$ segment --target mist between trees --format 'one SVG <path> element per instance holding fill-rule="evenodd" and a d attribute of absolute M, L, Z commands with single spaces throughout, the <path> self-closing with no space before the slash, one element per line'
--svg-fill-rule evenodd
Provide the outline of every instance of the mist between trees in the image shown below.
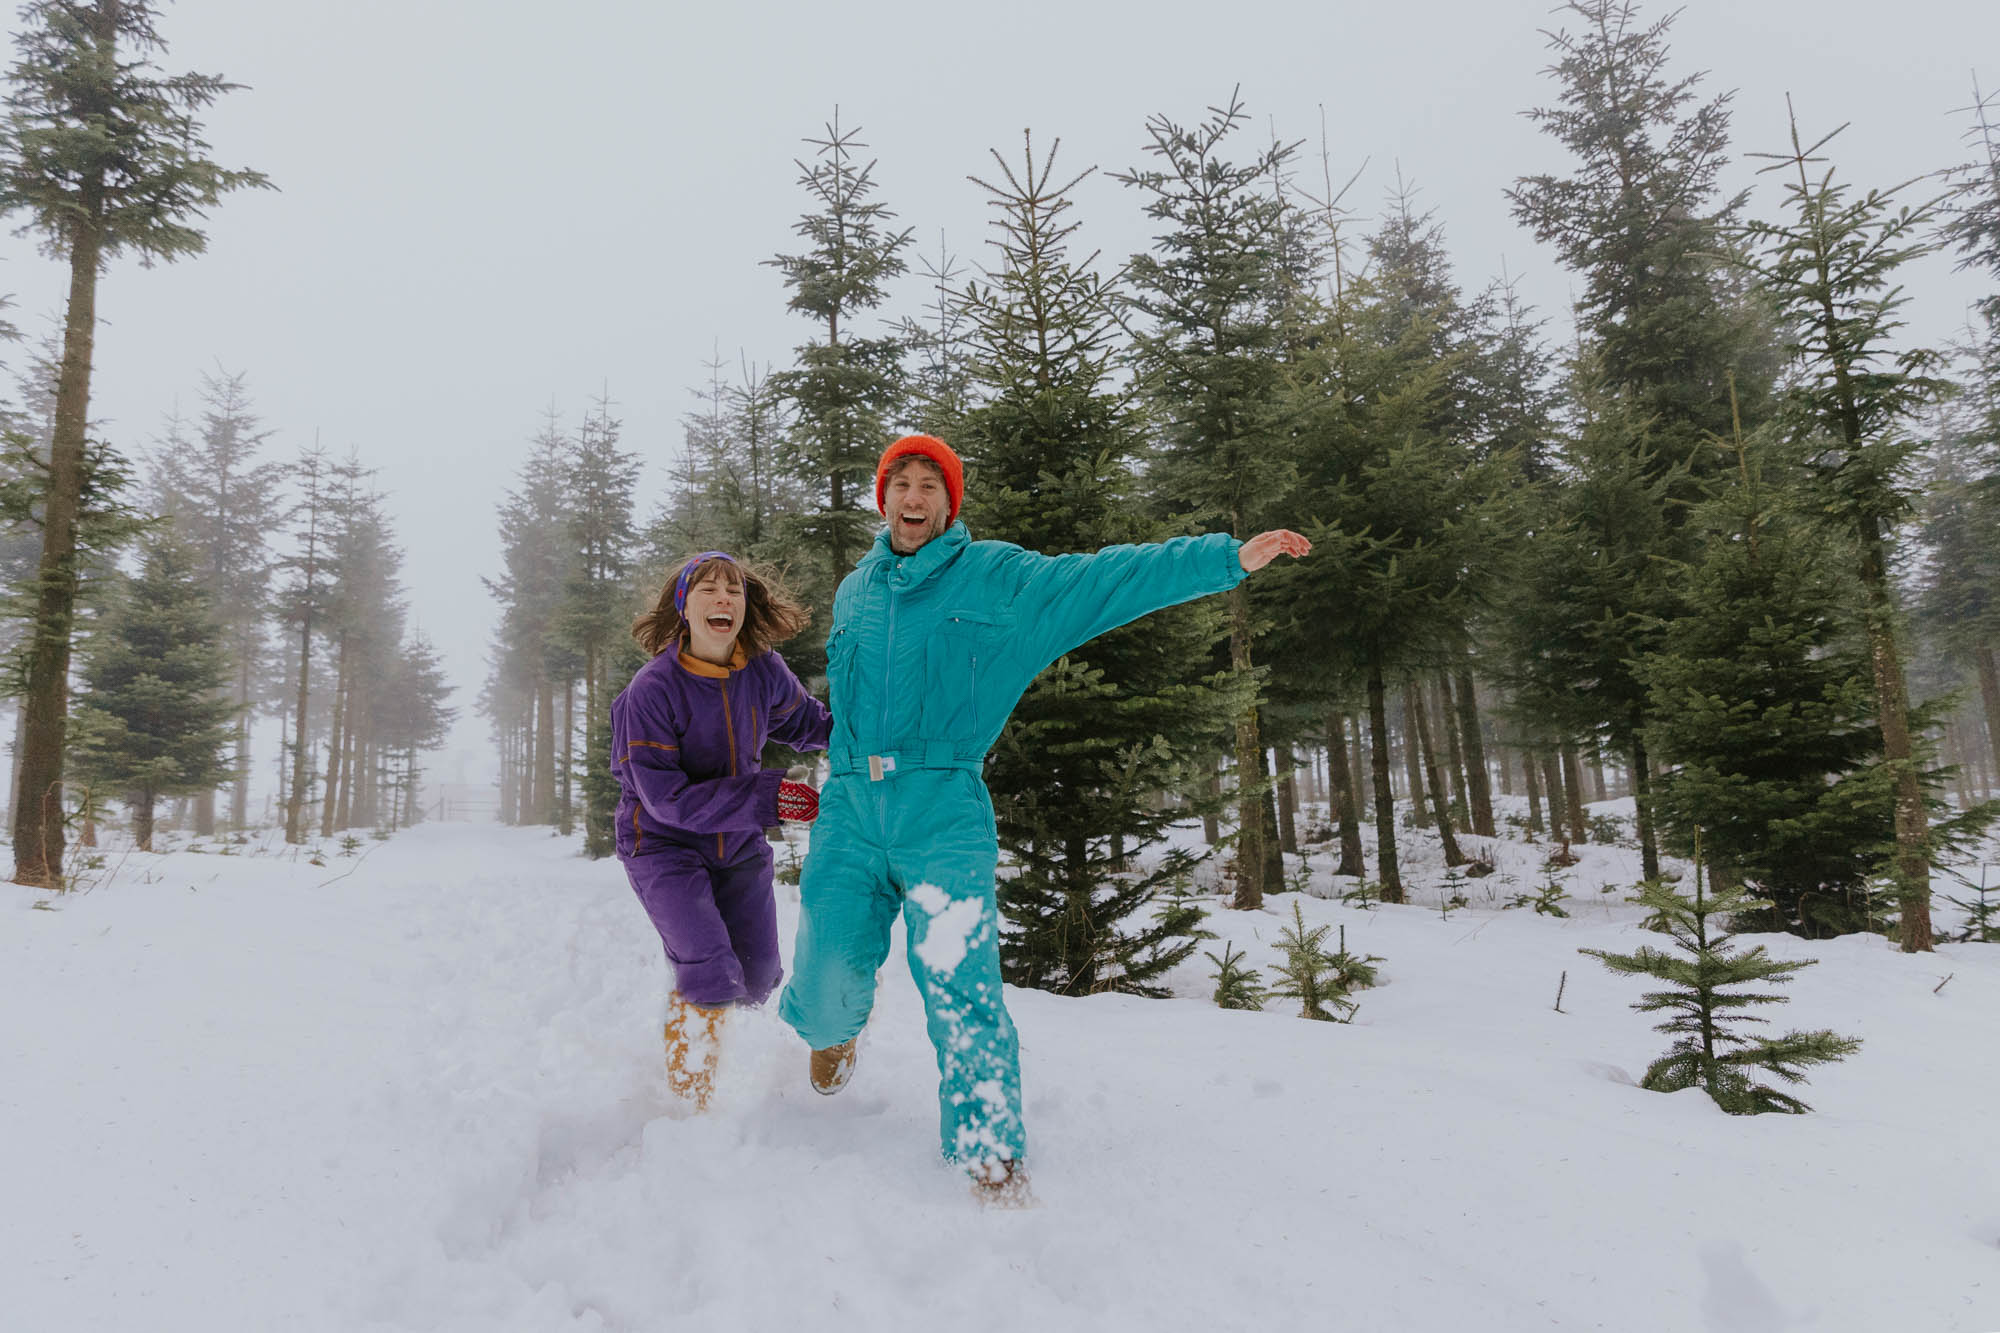
<path fill-rule="evenodd" d="M 1516 181 L 1510 205 L 1574 275 L 1574 337 L 1556 338 L 1506 281 L 1455 272 L 1443 221 L 1403 185 L 1378 209 L 1351 199 L 1334 164 L 1363 161 L 1369 144 L 1270 139 L 1244 97 L 1134 120 L 1130 161 L 1103 165 L 1153 225 L 1153 248 L 1129 258 L 1096 254 L 1070 192 L 1089 171 L 1039 134 L 965 159 L 993 206 L 991 246 L 972 257 L 917 255 L 911 222 L 880 196 L 861 131 L 836 117 L 803 141 L 796 243 L 767 262 L 783 276 L 802 341 L 782 364 L 716 354 L 695 393 L 667 496 L 642 514 L 637 463 L 607 388 L 574 417 L 551 405 L 501 511 L 492 668 L 478 702 L 498 744 L 502 818 L 580 834 L 590 855 L 611 852 L 607 705 L 640 662 L 627 628 L 686 554 L 715 547 L 775 566 L 816 612 L 786 658 L 821 689 L 832 591 L 874 535 L 874 460 L 898 432 L 940 434 L 967 460 L 965 519 L 973 534 L 1057 553 L 1196 531 L 1299 528 L 1316 552 L 1221 598 L 1164 612 L 1091 642 L 1034 683 L 987 767 L 1004 849 L 1009 979 L 1062 991 L 1147 990 L 1198 944 L 1192 921 L 1158 907 L 1193 871 L 1185 853 L 1156 854 L 1172 822 L 1200 818 L 1241 908 L 1287 886 L 1283 854 L 1323 839 L 1370 894 L 1400 901 L 1399 829 L 1432 829 L 1455 866 L 1496 835 L 1495 797 L 1526 796 L 1525 833 L 1561 846 L 1615 835 L 1590 803 L 1628 797 L 1645 879 L 1659 881 L 1700 830 L 1713 883 L 1763 905 L 1741 925 L 1819 936 L 1874 929 L 1929 949 L 1931 869 L 1987 823 L 2000 770 L 2000 158 L 1990 101 L 1968 89 L 1964 161 L 1912 164 L 1910 182 L 1847 183 L 1831 127 L 1800 126 L 1791 144 L 1732 144 L 1730 104 L 1670 48 L 1671 23 L 1614 0 L 1584 0 L 1557 12 L 1538 123 L 1566 153 L 1563 170 Z M 228 709 L 189 723 L 178 788 L 135 786 L 64 737 L 86 785 L 55 786 L 67 818 L 153 791 L 198 828 L 282 818 L 292 836 L 412 817 L 420 755 L 448 718 L 433 656 L 402 624 L 393 544 L 359 463 L 265 457 L 247 386 L 224 373 L 206 385 L 202 422 L 170 426 L 137 466 L 111 442 L 56 441 L 73 340 L 23 375 L 5 537 L 23 693 L 49 700 L 70 680 L 66 646 L 112 620 L 120 566 L 208 601 L 207 618 L 176 610 L 219 664 L 181 687 Z M 1915 350 L 1898 336 L 1898 267 L 1936 248 L 1956 255 L 1974 317 L 1959 345 Z M 261 716 L 287 737 L 273 808 L 251 809 L 241 777 L 246 730 Z M 1718 185 L 1728 158 L 1762 154 L 1780 191 L 1758 209 Z M 38 494 L 67 494 L 72 544 L 56 554 L 37 527 Z M 36 207 L 19 183 L 36 163 L 15 117 L 8 208 Z M 930 301 L 899 310 L 891 291 L 925 279 Z M 72 581 L 78 610 L 51 611 L 51 579 Z"/>
<path fill-rule="evenodd" d="M 1739 925 L 1819 936 L 1875 929 L 1927 950 L 1931 867 L 1985 826 L 2000 775 L 2000 161 L 1988 103 L 1971 89 L 1966 162 L 1916 164 L 1911 182 L 1856 188 L 1838 174 L 1839 139 L 1802 126 L 1791 145 L 1732 145 L 1729 95 L 1675 70 L 1669 17 L 1646 23 L 1632 4 L 1588 0 L 1560 11 L 1538 124 L 1568 152 L 1564 171 L 1518 180 L 1510 204 L 1576 277 L 1575 339 L 1557 347 L 1509 284 L 1455 274 L 1443 223 L 1404 185 L 1371 216 L 1343 192 L 1333 160 L 1359 160 L 1368 145 L 1269 140 L 1240 94 L 1190 119 L 1160 113 L 1135 126 L 1133 160 L 1113 173 L 1154 226 L 1154 247 L 1120 262 L 1093 253 L 1069 192 L 1091 170 L 1034 134 L 965 163 L 993 205 L 991 246 L 975 258 L 917 256 L 908 222 L 878 193 L 862 133 L 837 117 L 805 141 L 796 247 L 775 257 L 803 335 L 789 365 L 715 357 L 695 395 L 668 495 L 642 517 L 608 401 L 567 432 L 552 411 L 501 514 L 507 563 L 485 710 L 502 751 L 505 819 L 582 828 L 592 855 L 610 851 L 604 710 L 640 661 L 624 629 L 689 553 L 716 547 L 777 566 L 815 608 L 815 628 L 783 650 L 803 678 L 820 673 L 833 589 L 875 533 L 873 464 L 894 434 L 921 429 L 952 442 L 968 464 L 964 518 L 973 534 L 1057 553 L 1194 531 L 1299 527 L 1315 554 L 1214 601 L 1165 612 L 1088 644 L 1035 682 L 987 768 L 1004 849 L 1009 980 L 1061 990 L 1136 990 L 1195 948 L 1192 922 L 1139 911 L 1190 873 L 1186 855 L 1140 858 L 1176 819 L 1201 818 L 1240 907 L 1286 886 L 1282 854 L 1319 838 L 1382 900 L 1399 901 L 1398 823 L 1436 829 L 1452 866 L 1472 862 L 1459 837 L 1495 837 L 1494 794 L 1527 796 L 1526 832 L 1561 848 L 1619 833 L 1587 804 L 1629 796 L 1646 879 L 1701 834 L 1714 883 L 1762 904 Z M 1977 316 L 1960 347 L 1918 351 L 1897 340 L 1897 267 L 1937 247 L 1955 250 Z M 1785 197 L 1764 217 L 1717 185 L 1729 154 L 1763 149 Z M 933 295 L 923 309 L 893 309 L 891 286 L 920 273 Z M 1325 828 L 1300 828 L 1306 805 L 1329 811 Z"/>

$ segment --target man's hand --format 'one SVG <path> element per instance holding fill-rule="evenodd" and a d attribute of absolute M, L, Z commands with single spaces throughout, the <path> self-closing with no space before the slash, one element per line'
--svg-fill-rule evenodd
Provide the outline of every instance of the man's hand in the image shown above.
<path fill-rule="evenodd" d="M 1239 551 L 1240 562 L 1246 573 L 1254 572 L 1264 567 L 1280 554 L 1296 558 L 1306 556 L 1312 549 L 1310 541 L 1299 533 L 1288 530 L 1270 530 L 1243 543 Z"/>

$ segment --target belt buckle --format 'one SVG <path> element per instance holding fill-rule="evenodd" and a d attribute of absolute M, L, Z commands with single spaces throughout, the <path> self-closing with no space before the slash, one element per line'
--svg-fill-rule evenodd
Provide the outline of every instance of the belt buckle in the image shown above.
<path fill-rule="evenodd" d="M 885 775 L 895 771 L 896 763 L 894 756 L 871 755 L 866 758 L 870 782 L 878 782 L 884 779 Z"/>

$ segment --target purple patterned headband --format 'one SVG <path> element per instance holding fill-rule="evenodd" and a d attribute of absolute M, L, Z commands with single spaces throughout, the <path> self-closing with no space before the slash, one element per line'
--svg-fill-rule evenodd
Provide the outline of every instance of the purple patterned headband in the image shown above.
<path fill-rule="evenodd" d="M 720 559 L 734 565 L 738 564 L 732 555 L 722 551 L 706 551 L 692 558 L 684 566 L 677 579 L 674 602 L 677 613 L 684 617 L 686 596 L 690 578 L 694 571 L 705 562 L 714 559 Z"/>

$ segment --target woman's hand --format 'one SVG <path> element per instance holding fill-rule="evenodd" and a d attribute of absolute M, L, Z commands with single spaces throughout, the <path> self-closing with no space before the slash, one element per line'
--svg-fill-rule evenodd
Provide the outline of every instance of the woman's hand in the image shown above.
<path fill-rule="evenodd" d="M 819 808 L 818 794 L 811 786 L 795 781 L 785 780 L 780 782 L 778 789 L 777 807 L 781 820 L 808 823 L 812 822 L 817 816 Z"/>
<path fill-rule="evenodd" d="M 1267 565 L 1280 554 L 1296 558 L 1306 556 L 1312 549 L 1310 541 L 1299 533 L 1288 530 L 1271 530 L 1260 534 L 1243 543 L 1239 551 L 1240 562 L 1246 573 L 1257 571 Z"/>

